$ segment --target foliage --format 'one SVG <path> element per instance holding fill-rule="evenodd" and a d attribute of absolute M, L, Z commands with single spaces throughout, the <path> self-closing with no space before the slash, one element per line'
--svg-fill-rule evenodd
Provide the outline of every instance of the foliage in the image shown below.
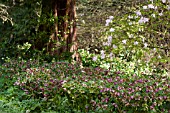
<path fill-rule="evenodd" d="M 34 55 L 31 51 L 31 49 L 34 49 L 35 51 L 34 45 L 35 47 L 35 35 L 37 28 L 38 19 L 39 13 L 40 4 L 39 4 L 38 0 L 33 4 L 29 1 L 24 1 L 13 3 L 10 1 L 3 2 L 5 3 L 3 4 L 9 5 L 8 10 L 9 14 L 12 19 L 14 23 L 12 27 L 9 23 L 0 24 L 1 28 L 0 26 L 1 33 L 0 31 L 1 36 L 0 45 L 0 52 L 1 52 L 0 56 L 1 58 L 12 57 L 19 57 L 28 58 L 33 57 L 38 53 L 34 51 Z M 30 48 L 22 48 L 27 44 L 31 44 L 32 45 L 28 47 Z"/>
<path fill-rule="evenodd" d="M 91 54 L 90 52 L 83 49 L 81 49 L 79 50 L 81 57 L 82 55 L 82 60 L 83 66 L 88 67 L 100 67 L 106 69 L 108 69 L 113 72 L 116 71 L 122 71 L 126 73 L 127 75 L 128 76 L 134 73 L 138 75 L 143 74 L 148 74 L 150 75 L 156 73 L 154 74 L 164 75 L 168 76 L 166 69 L 155 67 L 155 68 L 151 66 L 148 64 L 140 62 L 130 61 L 126 62 L 128 61 L 126 59 L 122 60 L 122 58 L 116 57 L 112 54 L 112 53 L 108 55 L 104 58 L 101 58 L 101 54 Z"/>
<path fill-rule="evenodd" d="M 3 4 L 9 5 L 8 10 L 9 14 L 13 21 L 13 26 L 6 22 L 4 24 L 0 22 L 0 32 L 1 36 L 0 43 L 0 57 L 4 59 L 2 59 L 0 59 L 2 63 L 7 58 L 18 58 L 20 57 L 24 59 L 37 58 L 42 59 L 40 60 L 52 61 L 53 58 L 57 59 L 66 59 L 71 60 L 69 59 L 72 54 L 73 53 L 67 52 L 63 53 L 61 57 L 52 55 L 52 53 L 48 53 L 50 49 L 55 50 L 61 49 L 65 44 L 63 40 L 59 35 L 58 39 L 62 41 L 52 42 L 54 41 L 52 38 L 52 33 L 54 36 L 54 31 L 53 26 L 54 28 L 54 23 L 56 20 L 59 22 L 58 20 L 63 18 L 64 17 L 54 18 L 52 12 L 47 12 L 47 15 L 42 15 L 43 11 L 42 10 L 42 0 L 35 0 L 31 1 L 27 0 L 23 0 L 11 1 L 5 0 Z M 51 47 L 51 43 L 55 43 L 55 47 Z"/>
<path fill-rule="evenodd" d="M 8 81 L 12 80 L 13 82 L 5 85 L 3 85 L 7 87 L 1 87 L 2 91 L 7 93 L 1 93 L 1 101 L 3 106 L 16 106 L 15 110 L 16 109 L 22 110 L 24 113 L 27 109 L 31 112 L 39 111 L 41 112 L 58 111 L 62 112 L 64 110 L 68 112 L 101 112 L 105 111 L 112 112 L 121 112 L 125 111 L 132 112 L 159 112 L 162 110 L 166 111 L 170 101 L 170 86 L 168 77 L 156 74 L 142 74 L 136 75 L 137 70 L 133 70 L 135 71 L 127 74 L 127 70 L 119 70 L 122 68 L 117 65 L 122 65 L 122 62 L 113 61 L 117 66 L 114 66 L 115 70 L 107 70 L 99 67 L 93 68 L 86 67 L 81 69 L 80 66 L 71 64 L 66 62 L 39 63 L 36 61 L 31 61 L 27 62 L 23 61 L 11 61 L 5 64 L 1 68 L 1 78 L 5 77 Z M 10 103 L 11 101 L 11 105 L 6 103 Z M 6 95 L 4 99 L 4 94 Z"/>
<path fill-rule="evenodd" d="M 154 66 L 158 64 L 159 62 L 168 63 L 169 57 L 169 42 L 168 37 L 169 39 L 170 34 L 168 31 L 169 27 L 170 27 L 168 23 L 169 18 L 169 11 L 168 7 L 167 2 L 164 3 L 161 1 L 157 2 L 152 2 L 154 3 L 149 2 L 144 4 L 137 8 L 131 8 L 131 11 L 123 15 L 115 16 L 109 16 L 109 17 L 106 21 L 105 25 L 107 29 L 105 33 L 104 33 L 106 41 L 103 44 L 103 49 L 101 52 L 101 58 L 110 57 L 110 59 L 114 58 L 115 57 L 122 57 L 120 58 L 125 59 L 128 61 L 132 61 L 137 63 L 138 64 L 146 65 L 147 64 Z"/>
<path fill-rule="evenodd" d="M 154 113 L 161 112 L 168 113 L 170 109 L 170 79 L 167 75 L 166 70 L 153 66 L 155 65 L 154 58 L 158 63 L 168 61 L 168 52 L 166 51 L 169 47 L 168 42 L 164 42 L 163 40 L 168 40 L 169 32 L 169 23 L 167 25 L 169 13 L 168 4 L 164 0 L 155 2 L 150 2 L 138 5 L 128 4 L 131 7 L 127 7 L 124 0 L 116 1 L 106 0 L 80 0 L 79 3 L 80 12 L 84 10 L 84 6 L 89 5 L 84 14 L 87 20 L 81 27 L 86 25 L 92 29 L 87 31 L 83 36 L 96 30 L 101 29 L 98 33 L 103 32 L 103 37 L 99 38 L 94 41 L 91 41 L 86 38 L 85 39 L 99 48 L 94 48 L 95 52 L 91 53 L 91 49 L 80 49 L 79 52 L 82 58 L 83 68 L 78 64 L 71 64 L 67 61 L 55 62 L 58 56 L 54 57 L 48 54 L 44 55 L 45 51 L 43 48 L 42 51 L 35 50 L 36 39 L 39 40 L 47 36 L 42 32 L 37 32 L 38 26 L 43 23 L 48 24 L 53 24 L 54 18 L 40 20 L 39 17 L 40 7 L 39 0 L 34 1 L 37 4 L 32 4 L 33 1 L 25 0 L 21 2 L 12 5 L 9 10 L 14 22 L 14 26 L 12 26 L 8 23 L 4 23 L 5 28 L 0 26 L 2 36 L 0 46 L 0 56 L 4 58 L 4 62 L 0 67 L 0 112 L 21 113 L 52 113 L 61 112 L 72 113 L 92 112 L 101 113 L 105 112 L 120 113 L 124 112 L 133 113 L 137 113 L 141 112 L 146 113 Z M 100 25 L 98 20 L 91 28 L 88 23 L 92 22 L 99 17 L 102 17 L 101 23 L 106 21 L 106 25 L 98 28 L 96 26 Z M 105 10 L 104 6 L 110 7 L 110 11 L 113 8 L 115 12 L 112 17 L 105 13 L 99 12 Z M 69 54 L 62 54 L 59 59 L 62 60 L 69 56 Z M 21 59 L 13 60 L 9 57 L 14 55 Z M 99 14 L 97 18 L 90 18 L 97 14 Z M 106 14 L 108 18 L 101 16 Z M 32 60 L 29 58 L 34 58 L 37 60 Z M 101 7 L 100 11 L 98 9 L 100 5 Z M 8 2 L 12 3 L 7 0 L 4 1 Z M 44 59 L 49 62 L 43 61 Z M 50 33 L 51 31 L 45 32 Z"/>

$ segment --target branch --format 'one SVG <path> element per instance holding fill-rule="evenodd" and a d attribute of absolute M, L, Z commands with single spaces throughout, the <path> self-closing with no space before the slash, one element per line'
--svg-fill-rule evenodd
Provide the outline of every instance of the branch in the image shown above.
<path fill-rule="evenodd" d="M 13 26 L 13 22 L 11 17 L 10 19 L 8 12 L 7 13 L 8 6 L 3 5 L 5 4 L 0 4 L 0 17 L 3 21 L 3 23 L 6 21 L 10 21 L 10 22 Z"/>

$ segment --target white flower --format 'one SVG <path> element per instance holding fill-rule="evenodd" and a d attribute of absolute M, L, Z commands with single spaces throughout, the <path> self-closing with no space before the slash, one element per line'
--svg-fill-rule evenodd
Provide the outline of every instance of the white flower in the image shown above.
<path fill-rule="evenodd" d="M 103 46 L 106 46 L 107 44 L 107 42 L 103 42 Z"/>
<path fill-rule="evenodd" d="M 108 36 L 108 43 L 111 43 L 112 41 L 112 36 Z"/>
<path fill-rule="evenodd" d="M 107 18 L 105 26 L 108 26 L 109 24 L 109 22 L 110 24 L 112 20 L 108 19 Z"/>
<path fill-rule="evenodd" d="M 149 21 L 149 18 L 141 17 L 139 21 L 138 21 L 141 25 L 141 23 L 145 23 Z"/>
<path fill-rule="evenodd" d="M 101 50 L 101 54 L 104 54 L 105 51 L 103 50 Z"/>
<path fill-rule="evenodd" d="M 129 21 L 129 25 L 132 25 L 134 23 L 130 22 Z"/>
<path fill-rule="evenodd" d="M 109 18 L 111 21 L 114 17 L 113 16 L 109 16 Z"/>
<path fill-rule="evenodd" d="M 156 10 L 158 7 L 156 5 L 154 9 Z"/>
<path fill-rule="evenodd" d="M 105 51 L 103 50 L 101 50 L 101 59 L 104 59 L 105 57 Z"/>
<path fill-rule="evenodd" d="M 111 59 L 113 58 L 113 53 L 111 53 L 107 56 Z"/>
<path fill-rule="evenodd" d="M 150 15 L 155 18 L 156 17 L 155 14 Z"/>
<path fill-rule="evenodd" d="M 159 60 L 161 57 L 162 59 L 161 55 L 158 55 Z"/>
<path fill-rule="evenodd" d="M 26 113 L 30 113 L 30 110 L 26 110 Z"/>
<path fill-rule="evenodd" d="M 149 3 L 148 8 L 152 9 L 156 8 L 152 5 L 154 4 L 150 4 Z"/>
<path fill-rule="evenodd" d="M 162 11 L 160 14 L 159 12 L 159 16 L 162 16 L 163 15 Z"/>
<path fill-rule="evenodd" d="M 118 47 L 114 44 L 113 43 L 113 48 L 116 49 Z"/>
<path fill-rule="evenodd" d="M 134 45 L 138 45 L 138 42 L 136 41 L 135 40 Z"/>
<path fill-rule="evenodd" d="M 127 40 L 122 40 L 122 43 L 126 44 Z"/>
<path fill-rule="evenodd" d="M 108 19 L 107 18 L 106 23 L 109 23 L 113 20 Z"/>
<path fill-rule="evenodd" d="M 97 56 L 95 56 L 91 59 L 94 61 L 98 60 L 97 59 Z"/>
<path fill-rule="evenodd" d="M 106 22 L 105 26 L 109 26 L 108 22 L 107 24 Z"/>
<path fill-rule="evenodd" d="M 149 0 L 152 2 L 153 4 L 153 0 Z"/>
<path fill-rule="evenodd" d="M 138 10 L 137 12 L 136 10 L 136 15 L 141 16 L 141 12 Z"/>
<path fill-rule="evenodd" d="M 147 9 L 147 6 L 143 6 L 143 9 Z"/>
<path fill-rule="evenodd" d="M 170 6 L 169 4 L 167 9 L 170 10 Z"/>
<path fill-rule="evenodd" d="M 105 54 L 103 54 L 105 53 L 101 54 L 101 59 L 104 59 L 105 58 Z"/>
<path fill-rule="evenodd" d="M 166 0 L 162 0 L 162 3 L 166 3 Z"/>
<path fill-rule="evenodd" d="M 133 38 L 135 36 L 133 34 L 129 34 L 129 38 Z"/>
<path fill-rule="evenodd" d="M 132 18 L 134 17 L 129 15 L 128 18 L 130 19 L 134 19 Z"/>
<path fill-rule="evenodd" d="M 110 53 L 109 55 L 110 59 L 113 55 L 113 53 Z"/>
<path fill-rule="evenodd" d="M 107 46 L 111 46 L 111 42 L 107 42 Z"/>
<path fill-rule="evenodd" d="M 114 32 L 115 30 L 116 29 L 112 28 L 111 27 L 110 32 Z"/>
<path fill-rule="evenodd" d="M 112 36 L 108 36 L 108 42 L 105 43 L 107 44 L 105 45 L 110 46 L 112 42 Z"/>
<path fill-rule="evenodd" d="M 144 43 L 144 48 L 145 48 L 149 45 L 147 43 Z"/>

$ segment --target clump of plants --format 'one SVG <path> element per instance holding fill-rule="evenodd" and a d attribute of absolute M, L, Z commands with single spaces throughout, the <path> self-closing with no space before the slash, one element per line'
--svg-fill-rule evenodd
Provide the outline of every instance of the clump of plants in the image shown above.
<path fill-rule="evenodd" d="M 30 64 L 36 61 L 30 61 L 30 62 L 22 64 L 15 62 L 6 64 L 0 68 L 4 70 L 6 66 L 12 70 L 14 70 L 12 75 L 8 79 L 13 80 L 13 84 L 8 84 L 23 91 L 24 95 L 20 97 L 19 101 L 24 101 L 21 99 L 39 99 L 40 103 L 34 109 L 28 107 L 24 109 L 28 110 L 36 111 L 34 110 L 45 111 L 55 111 L 53 110 L 61 111 L 65 109 L 69 112 L 102 112 L 106 111 L 111 112 L 158 112 L 166 112 L 169 110 L 170 96 L 170 90 L 169 78 L 166 76 L 162 76 L 154 74 L 151 75 L 143 74 L 136 75 L 135 73 L 127 74 L 123 69 L 119 71 L 113 71 L 98 67 L 94 68 L 85 67 L 81 69 L 79 65 L 75 65 L 65 62 L 43 63 L 35 66 Z M 12 71 L 4 71 L 8 74 Z M 16 95 L 15 98 L 19 98 L 19 94 L 18 97 Z M 117 66 L 113 68 L 118 68 Z M 118 62 L 116 62 L 118 66 Z"/>
<path fill-rule="evenodd" d="M 107 20 L 105 25 L 107 30 L 104 33 L 105 42 L 103 44 L 103 50 L 101 50 L 100 58 L 103 59 L 108 58 L 112 59 L 116 57 L 118 57 L 127 61 L 128 62 L 134 62 L 135 64 L 146 65 L 152 66 L 152 68 L 156 68 L 156 65 L 158 68 L 158 65 L 162 63 L 166 65 L 168 63 L 169 51 L 169 41 L 168 39 L 170 35 L 169 29 L 170 27 L 168 23 L 169 19 L 169 2 L 167 1 L 161 0 L 163 1 L 149 1 L 142 4 L 137 7 L 133 7 L 130 11 L 125 13 L 124 15 L 118 13 L 116 16 L 109 16 Z M 168 72 L 168 66 L 164 67 Z"/>

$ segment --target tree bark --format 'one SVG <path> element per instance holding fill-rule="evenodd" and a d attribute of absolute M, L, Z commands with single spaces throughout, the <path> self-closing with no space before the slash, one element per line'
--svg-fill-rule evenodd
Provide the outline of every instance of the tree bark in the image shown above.
<path fill-rule="evenodd" d="M 50 15 L 51 12 L 52 14 L 55 19 L 54 25 L 50 26 L 46 24 L 44 25 L 40 25 L 40 29 L 39 27 L 40 32 L 51 32 L 47 35 L 49 35 L 49 41 L 47 44 L 47 52 L 48 52 L 52 55 L 60 55 L 64 52 L 73 52 L 77 51 L 77 46 L 76 27 L 76 15 L 75 0 L 42 0 L 42 12 L 41 17 L 46 16 L 46 18 L 51 18 Z M 63 44 L 62 45 L 58 45 L 59 42 Z"/>

